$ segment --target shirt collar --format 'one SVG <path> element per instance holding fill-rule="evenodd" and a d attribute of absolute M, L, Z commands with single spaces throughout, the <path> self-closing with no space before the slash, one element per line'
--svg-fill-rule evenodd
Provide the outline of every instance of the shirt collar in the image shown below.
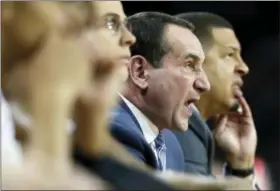
<path fill-rule="evenodd" d="M 153 124 L 138 108 L 122 95 L 120 94 L 119 94 L 121 98 L 122 98 L 125 103 L 129 108 L 135 117 L 137 119 L 141 129 L 145 138 L 148 143 L 149 144 L 153 143 L 158 135 L 159 133 L 158 131 L 156 132 L 155 133 L 151 127 Z"/>

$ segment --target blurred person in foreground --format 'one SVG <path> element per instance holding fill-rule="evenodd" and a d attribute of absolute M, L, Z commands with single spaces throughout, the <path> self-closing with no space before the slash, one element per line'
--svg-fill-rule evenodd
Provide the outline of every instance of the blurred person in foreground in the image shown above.
<path fill-rule="evenodd" d="M 5 96 L 1 95 L 1 102 L 8 100 L 16 100 L 23 105 L 33 118 L 32 129 L 27 147 L 22 156 L 18 154 L 20 148 L 8 144 L 15 141 L 12 118 L 4 118 L 1 127 L 2 132 L 7 132 L 2 135 L 7 138 L 1 139 L 6 148 L 2 152 L 2 189 L 108 189 L 107 185 L 97 177 L 73 166 L 69 153 L 69 137 L 65 129 L 67 119 L 71 114 L 72 107 L 77 97 L 83 95 L 85 90 L 90 87 L 91 71 L 93 67 L 91 63 L 91 55 L 82 50 L 90 44 L 83 30 L 74 30 L 78 27 L 84 29 L 86 25 L 79 25 L 85 22 L 85 17 L 79 17 L 78 10 L 70 3 L 46 2 L 2 2 L 1 7 L 2 40 L 1 45 L 2 60 L 1 71 L 2 78 L 1 89 Z M 7 102 L 1 113 L 10 110 Z M 17 161 L 9 163 L 15 156 Z M 16 79 L 24 80 L 16 82 Z"/>
<path fill-rule="evenodd" d="M 206 58 L 203 64 L 204 69 L 210 82 L 211 90 L 203 94 L 200 99 L 193 108 L 194 114 L 190 121 L 190 130 L 185 133 L 176 132 L 176 135 L 181 144 L 184 151 L 185 159 L 185 171 L 199 174 L 208 175 L 212 174 L 211 168 L 213 155 L 213 140 L 211 132 L 208 126 L 206 125 L 205 120 L 212 119 L 214 122 L 213 135 L 217 144 L 226 155 L 226 159 L 225 174 L 242 178 L 253 180 L 253 184 L 257 186 L 254 180 L 254 161 L 257 142 L 257 136 L 253 118 L 250 108 L 242 93 L 243 77 L 248 74 L 249 68 L 243 60 L 241 56 L 241 46 L 234 32 L 232 25 L 222 17 L 209 13 L 194 12 L 192 13 L 185 13 L 177 15 L 177 17 L 192 22 L 196 28 L 194 32 L 202 44 Z"/>

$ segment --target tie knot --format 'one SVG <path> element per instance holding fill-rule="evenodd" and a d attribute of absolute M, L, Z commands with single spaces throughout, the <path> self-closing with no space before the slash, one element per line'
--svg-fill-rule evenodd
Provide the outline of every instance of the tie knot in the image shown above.
<path fill-rule="evenodd" d="M 164 137 L 162 132 L 160 132 L 157 137 L 156 136 L 155 143 L 157 148 L 165 146 L 165 144 Z"/>

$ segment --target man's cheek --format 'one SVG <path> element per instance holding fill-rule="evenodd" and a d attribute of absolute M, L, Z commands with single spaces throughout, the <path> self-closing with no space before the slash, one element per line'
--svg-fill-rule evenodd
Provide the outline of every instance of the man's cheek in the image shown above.
<path fill-rule="evenodd" d="M 185 77 L 181 79 L 181 88 L 184 89 L 188 89 L 192 87 L 193 87 L 194 84 L 197 78 L 197 76 L 193 75 L 189 76 L 185 76 Z"/>

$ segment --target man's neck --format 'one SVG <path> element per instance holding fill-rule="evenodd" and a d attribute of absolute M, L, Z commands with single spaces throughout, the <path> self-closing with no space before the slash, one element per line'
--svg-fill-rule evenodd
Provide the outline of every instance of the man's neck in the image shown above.
<path fill-rule="evenodd" d="M 197 107 L 200 113 L 200 114 L 205 121 L 218 114 L 219 112 L 216 111 L 218 110 L 215 106 L 212 101 L 209 101 L 209 99 L 201 99 L 195 106 Z"/>
<path fill-rule="evenodd" d="M 133 91 L 129 90 L 126 91 L 121 94 L 121 95 L 131 103 L 140 111 L 145 115 L 145 113 L 143 111 L 144 106 L 145 108 L 144 102 L 142 96 Z"/>
<path fill-rule="evenodd" d="M 148 122 L 150 127 L 152 128 L 153 132 L 158 133 L 158 132 L 160 129 L 156 124 L 151 116 L 150 116 L 145 108 L 145 104 L 143 99 L 142 96 L 137 95 L 130 92 L 125 92 L 127 93 L 122 94 L 122 96 L 134 105 L 141 113 L 143 117 L 147 119 Z"/>

